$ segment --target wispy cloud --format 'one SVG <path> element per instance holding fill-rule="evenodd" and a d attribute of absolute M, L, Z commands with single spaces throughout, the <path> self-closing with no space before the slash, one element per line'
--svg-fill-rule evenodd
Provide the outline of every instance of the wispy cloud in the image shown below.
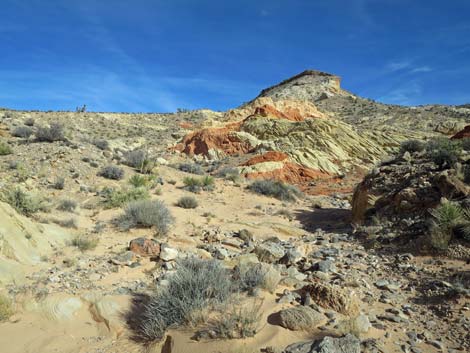
<path fill-rule="evenodd" d="M 389 72 L 393 72 L 402 70 L 410 68 L 410 67 L 412 64 L 411 60 L 402 60 L 398 61 L 394 61 L 390 62 L 385 66 L 385 70 Z"/>
<path fill-rule="evenodd" d="M 431 67 L 427 66 L 419 66 L 421 67 L 416 67 L 411 70 L 412 73 L 424 73 L 433 71 L 433 69 Z"/>
<path fill-rule="evenodd" d="M 377 99 L 382 102 L 391 104 L 408 105 L 415 105 L 417 100 L 421 96 L 422 92 L 422 88 L 419 82 L 413 81 L 415 82 L 410 82 L 395 88 L 386 94 Z"/>

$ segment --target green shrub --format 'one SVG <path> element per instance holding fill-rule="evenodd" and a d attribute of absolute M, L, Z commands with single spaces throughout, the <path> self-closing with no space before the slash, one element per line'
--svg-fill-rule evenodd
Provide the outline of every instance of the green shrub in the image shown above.
<path fill-rule="evenodd" d="M 11 134 L 16 137 L 23 138 L 29 138 L 34 133 L 33 129 L 27 126 L 20 126 L 13 129 L 13 130 Z"/>
<path fill-rule="evenodd" d="M 441 169 L 445 167 L 450 168 L 454 166 L 462 152 L 462 146 L 460 141 L 448 139 L 449 138 L 437 138 L 428 142 L 426 149 L 428 155 L 431 160 Z"/>
<path fill-rule="evenodd" d="M 426 146 L 425 142 L 419 140 L 411 139 L 413 140 L 408 140 L 401 143 L 400 147 L 400 151 L 402 154 L 406 152 L 414 153 L 415 152 L 420 152 L 425 150 Z"/>
<path fill-rule="evenodd" d="M 95 237 L 82 235 L 77 235 L 79 236 L 74 237 L 71 242 L 71 245 L 78 248 L 79 250 L 83 251 L 92 250 L 96 248 L 99 242 L 99 238 Z"/>
<path fill-rule="evenodd" d="M 212 191 L 214 188 L 214 178 L 210 176 L 206 176 L 201 178 L 187 177 L 183 179 L 183 182 L 185 186 L 184 188 L 189 191 L 191 192 L 195 192 L 196 193 L 202 191 L 200 190 L 208 191 Z"/>
<path fill-rule="evenodd" d="M 150 199 L 150 195 L 147 189 L 142 187 L 137 187 L 139 188 L 123 189 L 118 190 L 111 188 L 104 188 L 101 193 L 101 196 L 104 198 L 103 203 L 106 208 L 111 208 L 120 207 L 126 204 L 134 201 Z"/>
<path fill-rule="evenodd" d="M 279 181 L 271 180 L 255 180 L 248 188 L 253 192 L 264 195 L 274 197 L 280 200 L 285 201 L 292 201 L 297 200 L 295 199 L 303 194 L 294 186 Z"/>
<path fill-rule="evenodd" d="M 198 175 L 203 175 L 204 173 L 204 171 L 200 165 L 195 163 L 182 163 L 178 165 L 178 169 L 184 172 L 185 172 Z"/>
<path fill-rule="evenodd" d="M 230 274 L 220 263 L 214 260 L 203 260 L 195 258 L 186 258 L 178 262 L 176 271 L 168 279 L 168 285 L 158 288 L 150 298 L 139 318 L 138 332 L 142 338 L 148 341 L 161 340 L 164 336 L 165 332 L 168 328 L 193 323 L 195 319 L 195 313 L 213 308 L 215 306 L 226 302 L 234 289 Z"/>
<path fill-rule="evenodd" d="M 197 201 L 194 197 L 190 196 L 186 196 L 182 197 L 177 201 L 176 206 L 187 209 L 193 209 L 197 207 L 198 206 L 198 202 Z"/>
<path fill-rule="evenodd" d="M 0 156 L 2 156 L 12 154 L 12 150 L 10 146 L 3 142 L 0 142 Z"/>
<path fill-rule="evenodd" d="M 151 175 L 147 175 L 147 176 L 135 174 L 130 178 L 129 179 L 129 184 L 130 184 L 134 187 L 145 187 L 152 188 L 154 187 L 156 183 L 155 176 Z"/>
<path fill-rule="evenodd" d="M 8 320 L 14 313 L 12 306 L 11 300 L 7 297 L 1 294 L 0 295 L 0 322 L 2 322 Z"/>
<path fill-rule="evenodd" d="M 3 196 L 3 200 L 9 204 L 18 212 L 24 215 L 28 216 L 39 211 L 44 210 L 44 206 L 42 200 L 37 197 L 29 195 L 18 187 L 14 189 L 10 189 L 5 192 Z"/>
<path fill-rule="evenodd" d="M 65 133 L 63 125 L 59 123 L 53 123 L 48 127 L 39 127 L 36 132 L 36 137 L 37 141 L 44 142 L 50 142 L 61 141 L 65 140 Z"/>
<path fill-rule="evenodd" d="M 167 234 L 171 225 L 175 222 L 170 212 L 163 202 L 156 200 L 142 200 L 129 203 L 124 210 L 124 214 L 119 217 L 117 221 L 119 226 L 124 229 L 129 229 L 135 227 L 155 227 L 157 237 L 158 236 L 163 236 Z"/>
<path fill-rule="evenodd" d="M 121 180 L 124 176 L 124 171 L 122 168 L 115 166 L 111 165 L 105 167 L 99 172 L 99 176 L 101 176 L 107 179 L 117 180 Z"/>
<path fill-rule="evenodd" d="M 57 207 L 58 210 L 69 212 L 74 212 L 76 209 L 78 205 L 76 201 L 71 199 L 64 199 L 60 201 Z"/>

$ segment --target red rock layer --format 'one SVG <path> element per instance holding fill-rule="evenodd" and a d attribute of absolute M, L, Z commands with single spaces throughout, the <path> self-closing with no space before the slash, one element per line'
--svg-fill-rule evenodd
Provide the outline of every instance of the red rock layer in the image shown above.
<path fill-rule="evenodd" d="M 284 113 L 269 105 L 265 105 L 256 108 L 253 116 L 274 117 L 274 118 L 290 120 L 291 121 L 303 121 L 305 117 L 301 116 L 299 109 L 294 108 L 290 108 Z"/>
<path fill-rule="evenodd" d="M 466 125 L 464 129 L 460 131 L 450 138 L 453 139 L 458 139 L 469 138 L 470 136 L 470 125 Z"/>
<path fill-rule="evenodd" d="M 249 160 L 242 164 L 242 166 L 251 166 L 259 163 L 276 161 L 283 161 L 287 159 L 288 155 L 282 152 L 274 151 L 269 151 L 264 154 L 260 155 L 258 155 L 249 159 Z"/>

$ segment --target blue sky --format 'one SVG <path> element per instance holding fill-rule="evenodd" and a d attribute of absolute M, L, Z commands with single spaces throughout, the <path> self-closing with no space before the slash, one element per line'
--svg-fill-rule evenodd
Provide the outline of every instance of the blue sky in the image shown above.
<path fill-rule="evenodd" d="M 470 0 L 263 0 L 78 0 L 0 0 L 2 19 L 0 23 L 0 106 L 17 109 L 74 110 L 76 106 L 86 104 L 92 111 L 163 112 L 174 111 L 178 108 L 207 108 L 222 110 L 235 107 L 253 98 L 264 88 L 307 69 L 317 69 L 340 75 L 343 80 L 342 86 L 354 93 L 388 103 L 412 105 L 433 103 L 454 104 L 470 103 Z"/>

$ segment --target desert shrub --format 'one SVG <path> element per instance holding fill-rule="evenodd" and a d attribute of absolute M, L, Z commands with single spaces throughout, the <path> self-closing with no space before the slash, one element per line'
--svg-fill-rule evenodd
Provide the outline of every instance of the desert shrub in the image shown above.
<path fill-rule="evenodd" d="M 193 209 L 197 207 L 198 206 L 198 202 L 194 197 L 190 196 L 183 196 L 177 201 L 176 206 L 187 209 Z"/>
<path fill-rule="evenodd" d="M 157 237 L 158 236 L 162 236 L 167 234 L 171 225 L 175 222 L 169 210 L 162 201 L 156 200 L 141 200 L 139 201 L 131 202 L 125 207 L 124 212 L 125 213 L 118 218 L 118 225 L 124 229 L 129 229 L 135 227 L 155 227 Z"/>
<path fill-rule="evenodd" d="M 226 339 L 235 339 L 251 337 L 255 336 L 255 335 L 259 329 L 259 324 L 261 317 L 260 311 L 261 303 L 259 304 L 254 304 L 250 307 L 234 307 L 219 315 L 210 322 L 208 330 L 211 338 Z"/>
<path fill-rule="evenodd" d="M 204 173 L 204 171 L 200 165 L 195 163 L 182 163 L 178 165 L 178 169 L 184 172 L 185 172 L 198 175 L 203 175 Z"/>
<path fill-rule="evenodd" d="M 108 150 L 109 148 L 109 142 L 107 140 L 103 139 L 94 139 L 92 143 L 98 148 L 102 150 Z"/>
<path fill-rule="evenodd" d="M 195 313 L 204 310 L 209 310 L 216 305 L 226 302 L 232 293 L 233 286 L 229 272 L 218 262 L 214 260 L 203 260 L 191 257 L 179 261 L 176 270 L 168 279 L 168 285 L 157 289 L 151 297 L 139 319 L 139 332 L 143 339 L 150 341 L 162 339 L 167 328 L 193 323 Z"/>
<path fill-rule="evenodd" d="M 44 206 L 42 200 L 36 196 L 32 196 L 21 189 L 17 187 L 17 188 L 7 190 L 2 196 L 3 200 L 9 204 L 18 212 L 24 215 L 29 216 L 41 210 L 44 210 Z"/>
<path fill-rule="evenodd" d="M 271 180 L 255 180 L 248 188 L 253 192 L 264 195 L 274 197 L 280 200 L 285 201 L 293 201 L 302 194 L 299 189 L 294 186 L 279 181 Z"/>
<path fill-rule="evenodd" d="M 124 164 L 136 169 L 140 172 L 146 174 L 151 172 L 155 166 L 155 161 L 151 160 L 148 154 L 148 152 L 142 149 L 138 149 L 126 153 L 125 155 Z"/>
<path fill-rule="evenodd" d="M 279 210 L 274 214 L 281 216 L 282 216 L 286 218 L 291 221 L 292 219 L 293 221 L 294 217 L 293 213 L 289 210 L 285 208 Z"/>
<path fill-rule="evenodd" d="M 60 201 L 57 207 L 58 210 L 69 212 L 73 212 L 76 210 L 77 206 L 78 205 L 76 201 L 71 199 L 64 199 Z"/>
<path fill-rule="evenodd" d="M 121 168 L 117 166 L 110 165 L 105 167 L 99 172 L 99 176 L 101 176 L 107 179 L 117 180 L 121 180 L 124 176 L 124 170 Z"/>
<path fill-rule="evenodd" d="M 3 142 L 0 142 L 0 156 L 2 156 L 12 154 L 12 151 L 11 147 L 7 144 Z"/>
<path fill-rule="evenodd" d="M 38 128 L 35 134 L 36 135 L 36 139 L 41 142 L 48 142 L 61 141 L 65 140 L 65 133 L 63 125 L 59 123 L 52 123 L 49 127 L 43 126 Z"/>
<path fill-rule="evenodd" d="M 455 230 L 465 221 L 463 209 L 459 205 L 453 202 L 445 202 L 434 209 L 430 211 L 433 218 L 431 224 L 429 241 L 432 247 L 438 250 L 443 250 L 447 249 L 448 245 L 452 238 Z"/>
<path fill-rule="evenodd" d="M 79 250 L 84 251 L 91 250 L 95 249 L 99 242 L 99 238 L 91 236 L 82 235 L 78 235 L 73 238 L 71 242 L 71 245 L 78 248 Z"/>
<path fill-rule="evenodd" d="M 65 228 L 72 228 L 77 229 L 78 227 L 77 220 L 74 218 L 70 218 L 66 219 L 54 219 L 53 222 L 58 225 Z"/>
<path fill-rule="evenodd" d="M 103 203 L 106 208 L 111 208 L 120 207 L 130 202 L 141 200 L 149 199 L 150 197 L 149 193 L 147 189 L 142 187 L 127 189 L 122 189 L 104 188 L 101 192 L 101 196 L 104 198 Z"/>
<path fill-rule="evenodd" d="M 11 300 L 7 297 L 1 294 L 0 295 L 0 322 L 6 321 L 7 320 L 12 316 L 14 312 L 12 306 Z"/>
<path fill-rule="evenodd" d="M 461 145 L 463 150 L 468 151 L 470 151 L 470 139 L 469 137 L 465 137 L 460 140 Z"/>
<path fill-rule="evenodd" d="M 429 157 L 436 165 L 440 168 L 448 167 L 449 168 L 453 167 L 458 160 L 462 150 L 462 146 L 460 141 L 453 140 L 446 138 L 437 138 L 428 142 L 426 146 L 426 150 Z"/>
<path fill-rule="evenodd" d="M 206 191 L 210 191 L 214 189 L 214 178 L 210 176 L 206 176 L 201 178 L 187 177 L 183 179 L 183 182 L 185 186 L 184 188 L 189 191 L 194 192 L 196 193 L 201 191 L 202 190 Z"/>
<path fill-rule="evenodd" d="M 233 167 L 225 167 L 223 168 L 217 172 L 217 177 L 220 177 L 233 182 L 236 183 L 240 181 L 240 174 L 238 169 Z"/>
<path fill-rule="evenodd" d="M 33 129 L 27 126 L 20 126 L 13 129 L 13 130 L 11 134 L 16 137 L 23 138 L 28 138 L 34 133 Z"/>
<path fill-rule="evenodd" d="M 59 190 L 63 190 L 65 186 L 65 179 L 62 177 L 57 177 L 54 181 L 52 185 L 53 188 Z"/>
<path fill-rule="evenodd" d="M 153 188 L 156 184 L 157 183 L 156 179 L 154 175 L 145 175 L 147 176 L 141 175 L 136 174 L 129 178 L 129 184 L 130 184 L 134 187 L 144 187 Z"/>
<path fill-rule="evenodd" d="M 234 273 L 234 277 L 239 286 L 239 291 L 246 292 L 250 295 L 254 293 L 257 288 L 263 288 L 273 293 L 282 278 L 278 270 L 267 264 L 259 263 L 248 266 L 236 266 Z"/>
<path fill-rule="evenodd" d="M 413 139 L 405 141 L 400 144 L 400 151 L 401 153 L 408 152 L 412 153 L 416 152 L 420 152 L 425 150 L 426 146 L 425 142 L 419 140 Z"/>
<path fill-rule="evenodd" d="M 34 126 L 35 122 L 34 118 L 28 118 L 24 121 L 24 125 L 31 127 Z"/>

